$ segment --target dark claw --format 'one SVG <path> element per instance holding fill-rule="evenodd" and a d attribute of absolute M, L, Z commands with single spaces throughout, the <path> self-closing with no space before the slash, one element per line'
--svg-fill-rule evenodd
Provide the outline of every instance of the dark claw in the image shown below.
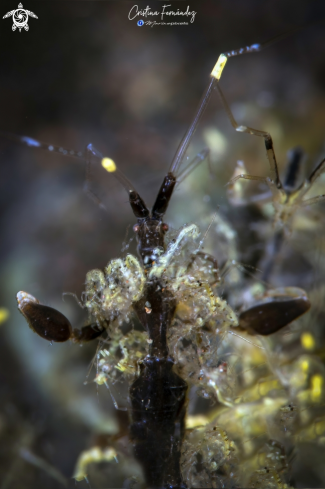
<path fill-rule="evenodd" d="M 72 329 L 70 322 L 62 313 L 51 307 L 40 304 L 36 298 L 26 292 L 20 291 L 17 295 L 18 308 L 27 321 L 31 329 L 41 337 L 49 341 L 60 342 L 64 342 L 70 339 L 75 342 L 85 342 L 90 341 L 98 337 L 105 331 L 105 327 L 100 327 L 96 324 L 91 324 L 79 329 Z"/>
<path fill-rule="evenodd" d="M 289 324 L 305 313 L 310 309 L 311 305 L 306 295 L 300 295 L 296 297 L 284 296 L 278 295 L 280 296 L 273 296 L 271 300 L 258 304 L 243 312 L 239 316 L 239 327 L 251 334 L 257 334 L 265 336 L 269 335 L 278 331 L 285 326 Z"/>
<path fill-rule="evenodd" d="M 61 313 L 55 309 L 45 305 L 40 304 L 36 298 L 25 292 L 21 291 L 17 293 L 18 308 L 27 321 L 31 329 L 40 336 L 48 341 L 61 342 L 65 342 L 71 337 L 72 331 L 71 325 L 68 319 Z"/>

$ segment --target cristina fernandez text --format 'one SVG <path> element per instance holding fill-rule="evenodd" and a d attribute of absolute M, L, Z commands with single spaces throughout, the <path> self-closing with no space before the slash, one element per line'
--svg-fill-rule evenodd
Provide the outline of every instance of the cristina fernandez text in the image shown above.
<path fill-rule="evenodd" d="M 161 15 L 161 19 L 162 21 L 164 16 L 182 16 L 191 17 L 190 22 L 193 23 L 195 19 L 195 16 L 197 12 L 189 10 L 189 6 L 188 5 L 186 11 L 181 11 L 178 9 L 175 11 L 171 10 L 167 11 L 165 10 L 172 5 L 163 5 L 161 11 L 152 11 L 148 5 L 144 10 L 139 10 L 138 5 L 134 5 L 130 10 L 128 16 L 129 20 L 132 20 L 138 16 L 144 17 Z"/>

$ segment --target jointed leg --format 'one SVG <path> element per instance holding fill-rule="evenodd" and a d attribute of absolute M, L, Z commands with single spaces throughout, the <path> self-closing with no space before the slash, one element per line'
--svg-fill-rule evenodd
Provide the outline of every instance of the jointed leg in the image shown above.
<path fill-rule="evenodd" d="M 311 185 L 315 182 L 317 178 L 325 172 L 325 157 L 317 166 L 313 171 L 307 180 L 310 185 Z"/>
<path fill-rule="evenodd" d="M 247 126 L 239 125 L 238 124 L 235 119 L 228 104 L 220 87 L 219 83 L 216 85 L 224 107 L 231 123 L 235 130 L 239 132 L 243 132 L 260 137 L 264 138 L 267 155 L 271 171 L 271 179 L 275 184 L 277 188 L 282 188 L 282 186 L 279 175 L 278 167 L 273 146 L 273 142 L 270 134 L 264 131 L 258 130 Z"/>
<path fill-rule="evenodd" d="M 313 171 L 309 177 L 301 186 L 298 190 L 298 194 L 297 197 L 298 197 L 300 201 L 303 197 L 310 189 L 314 183 L 325 171 L 325 157 L 317 166 Z M 323 200 L 322 196 L 318 196 L 304 201 L 301 201 L 301 205 L 305 206 L 308 205 L 319 202 Z"/>
<path fill-rule="evenodd" d="M 94 324 L 87 325 L 81 328 L 82 329 L 75 328 L 73 329 L 72 334 L 70 339 L 74 342 L 79 343 L 91 341 L 97 338 L 102 335 L 102 334 L 105 330 L 105 327 L 99 327 L 96 323 L 92 323 Z"/>
<path fill-rule="evenodd" d="M 295 203 L 299 204 L 301 206 L 307 206 L 323 201 L 325 197 L 324 195 L 320 195 L 306 200 L 302 200 L 303 198 L 308 192 L 311 188 L 315 182 L 325 171 L 325 157 L 317 166 L 313 171 L 309 177 L 301 184 L 299 188 L 292 193 L 289 198 L 291 200 L 292 204 Z"/>
<path fill-rule="evenodd" d="M 234 177 L 226 184 L 227 190 L 228 198 L 231 204 L 235 206 L 241 206 L 264 201 L 267 199 L 269 199 L 275 189 L 271 179 L 267 177 L 252 176 L 246 173 L 240 173 L 247 170 L 246 169 L 242 161 L 238 161 L 234 173 Z M 261 193 L 250 195 L 245 195 L 245 188 L 240 186 L 235 186 L 236 182 L 241 179 L 248 180 L 255 180 L 260 182 L 268 186 L 269 190 L 264 191 Z"/>
<path fill-rule="evenodd" d="M 282 39 L 290 35 L 301 28 L 298 27 L 271 39 L 261 44 L 254 44 L 225 53 L 220 55 L 211 73 L 209 85 L 204 93 L 191 123 L 188 129 L 182 139 L 177 149 L 171 164 L 169 172 L 175 176 L 183 160 L 185 154 L 194 134 L 200 120 L 209 102 L 211 96 L 215 87 L 219 89 L 218 85 L 228 58 L 245 54 L 257 52 Z M 267 133 L 243 126 L 238 126 L 231 113 L 229 108 L 222 95 L 223 101 L 231 121 L 235 123 L 235 128 L 237 130 L 264 137 L 269 161 L 273 175 L 272 178 L 280 189 L 281 185 L 278 174 L 271 136 Z M 222 94 L 221 90 L 218 91 Z"/>
<path fill-rule="evenodd" d="M 325 200 L 325 196 L 324 194 L 306 200 L 301 202 L 300 205 L 304 207 L 315 204 L 315 203 L 319 203 L 324 201 Z"/>

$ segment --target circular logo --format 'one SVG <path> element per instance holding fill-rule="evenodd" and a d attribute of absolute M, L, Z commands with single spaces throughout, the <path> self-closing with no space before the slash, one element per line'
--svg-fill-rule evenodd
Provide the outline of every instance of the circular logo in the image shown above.
<path fill-rule="evenodd" d="M 23 6 L 20 2 L 16 10 L 8 11 L 3 17 L 3 19 L 8 18 L 12 16 L 13 21 L 12 30 L 14 31 L 18 28 L 20 33 L 23 27 L 27 32 L 29 30 L 28 21 L 30 16 L 37 19 L 39 18 L 32 12 L 28 10 L 23 9 Z"/>
<path fill-rule="evenodd" d="M 16 27 L 21 28 L 25 26 L 27 24 L 28 20 L 28 16 L 27 12 L 23 9 L 17 9 L 13 14 L 13 21 L 16 26 Z"/>
<path fill-rule="evenodd" d="M 139 26 L 143 26 L 144 25 L 144 21 L 142 20 L 138 20 L 137 25 Z"/>

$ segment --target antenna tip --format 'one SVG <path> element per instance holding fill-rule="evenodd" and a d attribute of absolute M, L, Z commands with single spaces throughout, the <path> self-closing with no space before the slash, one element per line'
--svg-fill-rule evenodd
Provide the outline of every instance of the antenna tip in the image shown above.
<path fill-rule="evenodd" d="M 115 162 L 111 159 L 106 157 L 102 159 L 101 164 L 103 168 L 107 171 L 111 173 L 115 172 L 117 168 Z"/>
<path fill-rule="evenodd" d="M 226 55 L 221 53 L 211 73 L 211 77 L 212 75 L 215 79 L 219 80 L 221 77 L 223 70 L 228 59 Z"/>

